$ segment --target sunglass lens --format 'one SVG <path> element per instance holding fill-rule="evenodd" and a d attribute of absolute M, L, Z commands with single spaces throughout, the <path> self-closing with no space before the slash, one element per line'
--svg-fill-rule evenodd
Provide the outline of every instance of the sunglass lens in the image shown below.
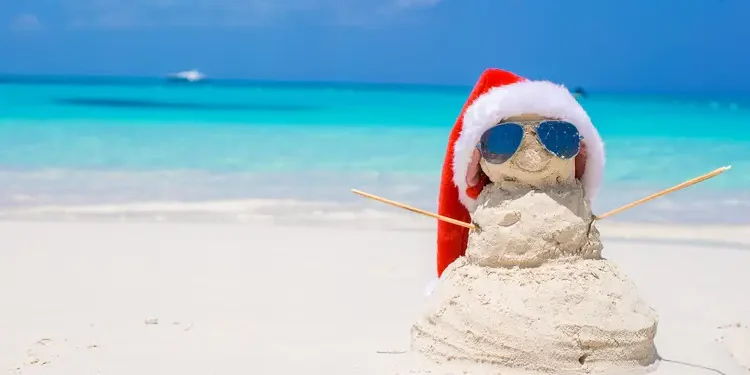
<path fill-rule="evenodd" d="M 569 159 L 575 157 L 578 153 L 580 149 L 580 145 L 581 137 L 576 127 L 572 124 L 562 121 L 547 121 L 540 124 L 537 129 L 538 138 L 542 145 L 550 152 L 556 156 L 563 159 Z"/>
<path fill-rule="evenodd" d="M 511 123 L 496 126 L 488 130 L 482 137 L 480 145 L 483 157 L 489 162 L 495 164 L 499 164 L 508 160 L 518 149 L 521 143 L 524 133 L 523 128 L 517 124 Z"/>

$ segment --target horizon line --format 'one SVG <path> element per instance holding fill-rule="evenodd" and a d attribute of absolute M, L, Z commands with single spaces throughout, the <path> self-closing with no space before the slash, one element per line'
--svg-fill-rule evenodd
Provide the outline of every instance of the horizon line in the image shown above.
<path fill-rule="evenodd" d="M 332 80 L 319 80 L 315 79 L 305 80 L 263 79 L 218 77 L 208 77 L 200 81 L 182 83 L 186 85 L 196 85 L 217 83 L 224 87 L 243 87 L 251 85 L 261 86 L 265 85 L 298 86 L 302 85 L 321 86 L 332 86 L 380 88 L 398 88 L 415 90 L 426 89 L 437 89 L 461 91 L 471 91 L 473 85 L 450 84 L 415 82 L 383 82 Z M 122 80 L 141 80 L 141 83 L 168 83 L 169 73 L 159 76 L 154 75 L 104 74 L 78 74 L 45 73 L 37 74 L 0 72 L 0 85 L 17 83 L 58 84 L 93 83 L 103 84 L 114 83 L 128 83 Z M 599 89 L 592 90 L 581 85 L 564 85 L 570 90 L 582 88 L 589 94 L 623 94 L 656 95 L 717 94 L 722 95 L 731 94 L 750 95 L 750 91 L 746 92 L 738 91 L 708 91 L 674 90 Z"/>

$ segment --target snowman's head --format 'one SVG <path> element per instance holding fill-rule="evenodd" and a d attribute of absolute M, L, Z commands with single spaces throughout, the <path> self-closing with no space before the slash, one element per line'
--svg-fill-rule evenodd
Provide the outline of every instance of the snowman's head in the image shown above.
<path fill-rule="evenodd" d="M 582 138 L 574 125 L 568 122 L 535 114 L 524 114 L 504 119 L 484 132 L 475 148 L 481 170 L 492 182 L 511 181 L 540 188 L 547 186 L 572 183 L 575 179 L 576 166 L 575 160 L 581 153 Z"/>

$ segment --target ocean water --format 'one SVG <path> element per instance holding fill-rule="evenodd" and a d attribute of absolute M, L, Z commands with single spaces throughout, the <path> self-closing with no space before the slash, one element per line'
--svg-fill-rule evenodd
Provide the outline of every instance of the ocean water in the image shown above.
<path fill-rule="evenodd" d="M 212 81 L 194 84 L 172 83 L 153 78 L 5 77 L 0 77 L 0 218 L 95 218 L 176 220 L 180 218 L 232 220 L 284 217 L 290 221 L 306 215 L 313 218 L 350 221 L 365 215 L 386 220 L 398 209 L 351 194 L 352 187 L 434 211 L 440 171 L 449 132 L 471 87 L 461 87 Z M 654 96 L 593 93 L 581 101 L 606 142 L 607 161 L 604 187 L 593 208 L 600 213 L 730 163 L 733 169 L 713 179 L 633 209 L 611 219 L 659 222 L 721 223 L 750 223 L 750 97 Z"/>

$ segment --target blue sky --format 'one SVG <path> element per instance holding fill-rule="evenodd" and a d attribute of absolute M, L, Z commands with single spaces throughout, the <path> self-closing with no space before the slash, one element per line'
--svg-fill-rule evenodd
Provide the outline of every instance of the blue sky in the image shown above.
<path fill-rule="evenodd" d="M 38 74 L 77 74 L 160 75 L 178 70 L 197 68 L 214 77 L 295 80 L 460 84 L 471 85 L 483 68 L 492 66 L 508 69 L 532 78 L 543 78 L 600 90 L 750 92 L 750 20 L 750 0 L 629 0 L 188 0 L 2 0 L 0 6 L 0 72 Z"/>

